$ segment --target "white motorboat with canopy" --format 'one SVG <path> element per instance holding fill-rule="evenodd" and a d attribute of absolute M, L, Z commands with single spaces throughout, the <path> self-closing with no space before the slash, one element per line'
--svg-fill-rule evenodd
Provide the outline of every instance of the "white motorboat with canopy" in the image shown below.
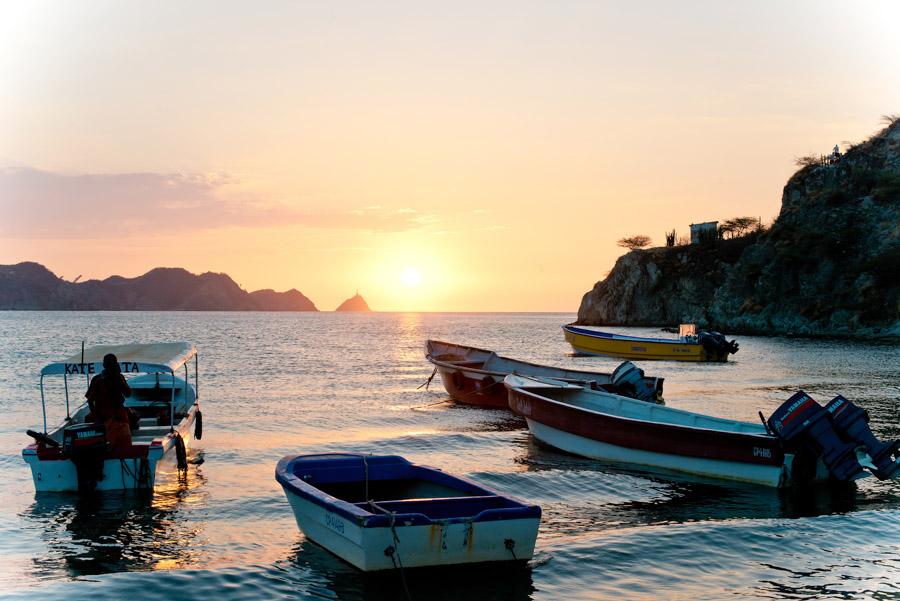
<path fill-rule="evenodd" d="M 202 416 L 198 402 L 198 355 L 195 346 L 185 341 L 146 344 L 99 345 L 83 349 L 80 353 L 46 366 L 41 370 L 40 385 L 44 432 L 27 431 L 36 441 L 23 449 L 23 458 L 31 467 L 36 491 L 75 491 L 79 490 L 152 489 L 161 458 L 173 456 L 179 469 L 185 469 L 187 453 L 191 441 L 202 437 Z M 123 404 L 131 416 L 131 445 L 125 448 L 112 450 L 107 443 L 103 424 L 94 423 L 88 402 L 81 402 L 74 409 L 70 391 L 81 381 L 86 391 L 92 377 L 103 371 L 103 357 L 114 354 L 132 392 Z M 45 377 L 62 376 L 66 415 L 62 425 L 48 431 Z M 190 367 L 193 367 L 193 386 L 190 382 Z"/>

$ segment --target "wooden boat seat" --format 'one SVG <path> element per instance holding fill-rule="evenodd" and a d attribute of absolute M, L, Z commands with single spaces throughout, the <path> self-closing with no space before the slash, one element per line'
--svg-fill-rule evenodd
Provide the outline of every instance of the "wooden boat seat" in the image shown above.
<path fill-rule="evenodd" d="M 132 432 L 132 438 L 149 436 L 154 437 L 166 436 L 171 430 L 169 426 L 157 426 L 155 427 L 143 427 Z"/>
<path fill-rule="evenodd" d="M 425 499 L 408 499 L 381 501 L 377 502 L 378 507 L 386 511 L 401 514 L 415 513 L 422 514 L 433 519 L 442 519 L 458 517 L 472 517 L 486 510 L 493 509 L 498 509 L 518 506 L 506 498 L 495 495 L 488 496 L 475 496 L 449 497 Z M 358 502 L 353 505 L 370 512 L 377 513 L 377 509 L 371 507 L 368 502 Z"/>

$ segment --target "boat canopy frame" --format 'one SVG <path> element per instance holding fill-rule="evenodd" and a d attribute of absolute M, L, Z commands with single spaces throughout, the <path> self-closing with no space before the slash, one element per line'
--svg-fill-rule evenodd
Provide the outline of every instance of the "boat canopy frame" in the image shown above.
<path fill-rule="evenodd" d="M 170 343 L 111 345 L 99 345 L 82 349 L 80 355 L 75 355 L 63 361 L 51 363 L 42 368 L 40 375 L 40 387 L 44 435 L 48 434 L 44 380 L 45 376 L 62 375 L 64 384 L 66 411 L 66 421 L 71 420 L 68 378 L 73 375 L 85 375 L 86 388 L 90 385 L 91 376 L 101 373 L 103 369 L 102 357 L 109 353 L 116 354 L 122 374 L 166 374 L 172 377 L 170 404 L 170 431 L 174 431 L 174 415 L 176 370 L 184 369 L 186 386 L 190 384 L 188 365 L 193 358 L 194 370 L 194 391 L 195 399 L 199 399 L 199 355 L 195 345 L 185 342 Z"/>

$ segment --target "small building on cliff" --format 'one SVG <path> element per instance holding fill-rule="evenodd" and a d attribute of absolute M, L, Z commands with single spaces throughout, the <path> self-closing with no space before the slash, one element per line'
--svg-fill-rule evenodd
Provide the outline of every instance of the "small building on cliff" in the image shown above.
<path fill-rule="evenodd" d="M 690 224 L 691 240 L 691 244 L 697 244 L 706 239 L 715 239 L 717 236 L 717 221 L 713 221 L 696 224 Z"/>

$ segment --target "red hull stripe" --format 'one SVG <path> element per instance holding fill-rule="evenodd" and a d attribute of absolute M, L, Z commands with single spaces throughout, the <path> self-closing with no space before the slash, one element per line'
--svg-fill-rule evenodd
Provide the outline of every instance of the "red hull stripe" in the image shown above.
<path fill-rule="evenodd" d="M 622 447 L 667 454 L 736 462 L 779 466 L 783 464 L 784 456 L 775 438 L 769 436 L 695 428 L 630 419 L 583 409 L 517 391 L 509 390 L 509 406 L 514 412 L 537 422 L 559 430 L 586 438 Z"/>

